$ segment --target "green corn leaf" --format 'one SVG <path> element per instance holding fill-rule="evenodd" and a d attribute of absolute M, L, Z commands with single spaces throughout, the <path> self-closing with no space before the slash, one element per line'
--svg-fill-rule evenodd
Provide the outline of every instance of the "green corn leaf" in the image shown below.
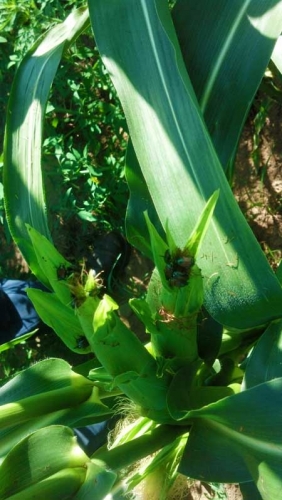
<path fill-rule="evenodd" d="M 210 316 L 204 308 L 203 308 L 201 312 L 198 317 L 197 336 L 197 340 L 198 350 L 200 358 L 204 360 L 207 365 L 211 367 L 218 356 L 219 351 L 222 344 L 223 332 L 223 327 Z"/>
<path fill-rule="evenodd" d="M 101 301 L 94 314 L 93 326 L 93 337 L 87 337 L 93 351 L 103 366 L 114 379 L 113 386 L 116 386 L 128 396 L 140 409 L 142 415 L 157 421 L 165 423 L 172 421 L 166 409 L 166 395 L 168 384 L 170 380 L 170 375 L 159 377 L 157 375 L 157 363 L 138 338 L 124 325 L 119 317 L 115 313 L 117 306 L 111 298 L 106 295 Z"/>
<path fill-rule="evenodd" d="M 243 499 L 246 500 L 262 500 L 262 498 L 256 486 L 255 482 L 251 481 L 250 482 L 242 483 L 240 485 L 240 490 L 243 496 Z"/>
<path fill-rule="evenodd" d="M 165 240 L 165 232 L 161 224 L 145 181 L 131 141 L 129 140 L 126 153 L 126 166 L 125 171 L 129 189 L 129 198 L 126 215 L 126 227 L 127 237 L 131 243 L 147 256 L 153 260 L 153 256 L 151 247 L 148 229 L 143 213 L 147 213 L 150 220 L 160 236 Z"/>
<path fill-rule="evenodd" d="M 81 466 L 76 468 L 71 468 L 65 469 L 54 474 L 35 483 L 35 485 L 31 480 L 30 484 L 17 493 L 7 497 L 11 500 L 29 500 L 32 498 L 37 498 L 43 495 L 46 500 L 57 500 L 61 499 L 61 492 L 64 491 L 65 498 L 68 499 L 74 498 L 75 494 L 82 485 L 85 478 L 85 471 Z"/>
<path fill-rule="evenodd" d="M 0 434 L 0 465 L 6 457 L 13 447 L 17 445 L 20 441 L 30 434 L 40 429 L 49 426 L 47 425 L 57 424 L 57 418 L 60 424 L 59 417 L 66 414 L 66 410 L 60 410 L 60 411 L 41 416 L 22 423 L 9 428 L 1 429 Z M 67 425 L 67 420 L 64 425 Z"/>
<path fill-rule="evenodd" d="M 113 377 L 120 375 L 128 371 L 134 370 L 138 373 L 142 371 L 147 364 L 151 362 L 152 358 L 139 339 L 129 330 L 115 313 L 118 306 L 109 296 L 105 295 L 104 296 L 95 312 L 93 322 L 93 332 L 91 337 L 88 337 L 88 340 L 93 349 L 93 351 L 104 367 Z"/>
<path fill-rule="evenodd" d="M 90 397 L 80 405 L 74 408 L 70 408 L 59 416 L 59 414 L 55 415 L 53 419 L 50 423 L 55 424 L 66 425 L 72 428 L 82 427 L 106 421 L 114 415 L 116 402 L 116 394 L 114 391 L 113 395 L 109 394 L 107 398 L 100 398 L 100 390 L 95 387 Z"/>
<path fill-rule="evenodd" d="M 282 323 L 280 322 L 271 324 L 260 338 L 253 350 L 248 361 L 243 382 L 243 388 L 247 389 L 267 381 L 277 378 L 282 377 Z"/>
<path fill-rule="evenodd" d="M 107 407 L 101 403 L 96 396 L 92 396 L 84 403 L 76 407 L 58 411 L 32 419 L 12 427 L 1 430 L 0 435 L 0 465 L 12 448 L 24 438 L 35 431 L 50 425 L 67 425 L 72 428 L 82 427 L 88 425 L 92 425 L 107 420 L 112 417 L 114 410 Z M 111 407 L 115 406 L 116 400 L 114 396 L 111 400 L 107 397 L 107 403 L 111 402 Z"/>
<path fill-rule="evenodd" d="M 49 359 L 38 363 L 17 375 L 0 389 L 0 398 L 1 402 L 0 411 L 0 462 L 16 444 L 29 434 L 43 427 L 53 424 L 68 425 L 72 427 L 79 427 L 103 421 L 111 416 L 113 412 L 112 408 L 115 403 L 115 394 L 106 393 L 94 386 L 95 383 L 72 371 L 69 365 L 65 361 L 57 359 Z"/>
<path fill-rule="evenodd" d="M 172 417 L 176 420 L 180 420 L 187 415 L 187 410 L 196 409 L 210 404 L 233 394 L 234 392 L 231 387 L 225 386 L 203 386 L 197 387 L 197 382 L 200 383 L 199 380 L 201 374 L 200 369 L 202 366 L 202 360 L 197 360 L 181 368 L 174 377 L 167 394 L 167 400 L 168 408 Z M 200 374 L 197 376 L 197 372 Z"/>
<path fill-rule="evenodd" d="M 15 447 L 10 453 L 4 461 L 1 468 L 0 498 L 3 499 L 9 498 L 17 494 L 22 493 L 24 498 L 33 498 L 25 495 L 25 490 L 30 488 L 32 484 L 37 485 L 41 483 L 41 497 L 44 498 L 50 498 L 50 493 L 45 497 L 42 481 L 43 481 L 64 469 L 83 467 L 83 464 L 90 460 L 88 458 L 76 443 L 76 439 L 70 429 L 59 426 L 42 429 L 29 436 Z M 76 492 L 83 482 L 86 473 L 86 469 L 82 476 L 79 474 L 76 486 L 72 485 L 72 495 Z M 58 489 L 60 482 L 57 482 L 57 489 Z M 60 453 L 55 451 L 60 449 Z M 56 490 L 52 490 L 54 495 Z M 32 491 L 28 493 L 31 495 Z"/>
<path fill-rule="evenodd" d="M 201 247 L 202 242 L 204 239 L 212 218 L 218 199 L 220 195 L 219 190 L 216 190 L 211 196 L 207 202 L 205 207 L 200 215 L 189 239 L 185 246 L 189 251 L 195 257 L 199 254 Z"/>
<path fill-rule="evenodd" d="M 87 463 L 87 468 L 85 481 L 74 498 L 74 500 L 93 500 L 93 498 L 100 500 L 104 500 L 109 496 L 111 499 L 111 494 L 112 488 L 114 491 L 114 484 L 117 477 L 116 473 L 109 469 L 107 465 L 103 462 L 99 460 L 92 460 Z"/>
<path fill-rule="evenodd" d="M 282 74 L 282 36 L 279 36 L 275 45 L 272 55 L 271 59 L 280 74 Z"/>
<path fill-rule="evenodd" d="M 135 462 L 144 458 L 148 455 L 152 454 L 165 446 L 171 444 L 176 439 L 187 432 L 187 428 L 179 426 L 167 425 L 161 425 L 146 432 L 142 435 L 138 435 L 135 431 L 135 438 L 132 437 L 127 441 L 119 446 L 114 447 L 109 450 L 102 447 L 93 454 L 92 458 L 105 462 L 112 470 L 117 471 L 130 465 Z"/>
<path fill-rule="evenodd" d="M 168 407 L 171 415 L 175 420 L 179 420 L 187 415 L 187 410 L 197 409 L 215 402 L 234 394 L 234 391 L 232 387 L 221 386 L 201 387 L 193 387 L 189 389 L 184 388 L 185 384 L 185 379 L 183 379 L 183 374 L 188 373 L 189 375 L 189 369 L 184 370 L 179 372 L 175 377 L 169 389 L 167 400 Z"/>
<path fill-rule="evenodd" d="M 20 343 L 24 342 L 35 334 L 38 330 L 38 329 L 35 330 L 29 333 L 23 335 L 17 338 L 5 343 L 0 345 L 0 353 L 12 348 L 16 345 Z"/>
<path fill-rule="evenodd" d="M 74 407 L 67 404 L 67 391 L 61 389 L 60 396 L 65 408 L 60 409 L 56 409 L 55 400 L 53 400 L 50 413 L 44 413 L 44 408 L 46 412 L 46 404 L 43 408 L 43 413 L 36 417 L 34 410 L 29 413 L 29 421 L 23 418 L 17 420 L 17 424 L 1 429 L 0 434 L 0 464 L 14 446 L 26 436 L 39 429 L 53 424 L 66 425 L 73 428 L 101 422 L 110 418 L 113 414 L 113 407 L 116 403 L 115 396 L 110 394 L 100 396 L 101 392 L 98 388 L 94 387 L 90 397 Z M 40 405 L 39 399 L 34 392 L 33 405 Z M 44 404 L 44 399 L 48 399 L 49 395 L 46 390 L 42 398 Z M 28 418 L 27 413 L 29 409 L 25 406 L 26 418 Z M 10 417 L 8 417 L 9 424 L 12 424 Z M 51 397 L 56 392 L 52 391 Z M 23 395 L 24 401 L 28 400 Z M 0 408 L 0 415 L 3 409 Z"/>
<path fill-rule="evenodd" d="M 79 320 L 75 313 L 75 309 L 72 308 L 71 305 L 67 306 L 63 304 L 54 293 L 43 292 L 43 291 L 36 289 L 29 289 L 27 292 L 29 298 L 31 299 L 38 314 L 43 321 L 45 323 L 55 331 L 56 333 L 67 346 L 71 350 L 80 354 L 90 353 L 91 349 L 88 345 L 85 345 L 79 341 L 86 336 Z"/>
<path fill-rule="evenodd" d="M 91 20 L 98 48 L 120 97 L 126 116 L 134 148 L 152 199 L 163 228 L 168 226 L 175 241 L 180 248 L 184 246 L 207 200 L 215 190 L 220 189 L 220 195 L 212 222 L 202 245 L 202 254 L 198 264 L 204 277 L 205 301 L 206 308 L 221 323 L 241 328 L 245 328 L 264 323 L 281 315 L 282 291 L 259 246 L 239 209 L 227 182 L 207 131 L 182 59 L 168 8 L 167 2 L 160 0 L 155 2 L 126 0 L 113 2 L 98 0 L 89 5 Z"/>
<path fill-rule="evenodd" d="M 197 410 L 193 410 L 188 413 L 190 420 L 193 424 L 180 466 L 179 471 L 189 476 L 207 481 L 224 482 L 243 482 L 253 480 L 257 483 L 263 483 L 264 479 L 269 481 L 272 475 L 276 477 L 273 485 L 275 489 L 279 483 L 281 490 L 282 482 L 281 466 L 282 462 L 281 407 L 282 403 L 282 378 L 277 379 L 261 384 L 242 392 L 226 398 Z M 270 500 L 270 496 L 264 497 Z"/>
<path fill-rule="evenodd" d="M 272 459 L 264 460 L 259 457 L 254 457 L 253 455 L 246 453 L 245 457 L 245 461 L 249 469 L 256 484 L 258 490 L 261 496 L 262 500 L 271 500 L 277 498 L 281 495 L 282 479 L 281 469 L 282 467 L 282 458 L 276 456 Z"/>
<path fill-rule="evenodd" d="M 83 376 L 75 373 L 65 361 L 54 359 L 48 359 L 37 364 L 20 373 L 0 389 L 1 404 L 0 409 L 0 428 L 10 427 L 33 418 L 76 406 L 88 400 L 92 393 L 94 384 Z"/>
<path fill-rule="evenodd" d="M 65 499 L 89 500 L 94 498 L 98 500 L 103 500 L 110 491 L 116 478 L 116 474 L 108 469 L 101 461 L 91 461 L 78 445 L 72 431 L 66 427 L 58 426 L 52 426 L 40 430 L 23 439 L 7 456 L 0 468 L 1 477 L 0 488 L 0 500 L 10 499 L 17 500 L 22 499 L 41 498 L 45 500 L 61 500 L 62 492 Z"/>
<path fill-rule="evenodd" d="M 238 448 L 230 442 L 227 436 L 214 431 L 209 428 L 205 421 L 198 422 L 192 428 L 189 434 L 188 441 L 182 457 L 178 471 L 183 474 L 195 479 L 199 479 L 203 481 L 230 483 L 236 482 L 240 483 L 253 480 L 251 475 Z"/>
<path fill-rule="evenodd" d="M 30 367 L 18 374 L 4 385 L 0 389 L 0 396 L 1 404 L 8 404 L 33 395 L 37 393 L 39 394 L 48 391 L 60 389 L 71 385 L 73 378 L 77 375 L 72 370 L 69 364 L 65 361 L 61 359 L 51 358 L 39 362 Z M 86 381 L 85 376 L 80 379 Z M 90 381 L 87 382 L 91 385 Z"/>
<path fill-rule="evenodd" d="M 131 308 L 134 312 L 135 314 L 145 326 L 148 333 L 157 335 L 159 333 L 156 325 L 154 319 L 154 317 L 148 303 L 145 299 L 141 299 L 133 298 L 134 299 L 130 299 L 129 304 Z"/>
<path fill-rule="evenodd" d="M 11 233 L 28 263 L 37 264 L 33 249 L 29 243 L 29 237 L 25 224 L 27 223 L 51 240 L 46 215 L 44 191 L 41 172 L 41 159 L 42 127 L 46 105 L 51 85 L 61 59 L 63 52 L 72 42 L 88 25 L 88 11 L 83 7 L 72 12 L 63 23 L 50 29 L 46 37 L 43 36 L 27 54 L 23 60 L 17 72 L 12 89 L 8 107 L 4 151 L 4 190 L 7 219 Z M 44 283 L 44 274 L 42 279 Z"/>
<path fill-rule="evenodd" d="M 173 21 L 187 70 L 196 93 L 203 115 L 222 166 L 226 169 L 234 157 L 241 130 L 254 97 L 270 58 L 277 38 L 281 34 L 282 18 L 281 2 L 274 0 L 240 0 L 235 2 L 217 1 L 215 5 L 208 0 L 201 0 L 196 3 L 192 0 L 178 0 L 172 12 Z"/>
<path fill-rule="evenodd" d="M 176 477 L 178 465 L 180 459 L 187 440 L 187 434 L 183 436 L 179 436 L 157 453 L 142 471 L 137 471 L 132 477 L 128 477 L 126 481 L 130 490 L 138 485 L 142 481 L 146 480 L 146 484 L 144 493 L 148 496 L 158 495 L 158 498 L 163 499 L 163 500 L 169 497 L 168 493 Z M 146 487 L 148 483 L 148 490 Z"/>
<path fill-rule="evenodd" d="M 80 323 L 87 341 L 92 338 L 93 334 L 93 319 L 95 311 L 100 303 L 100 299 L 97 297 L 88 296 L 81 306 L 76 309 L 76 315 Z"/>
<path fill-rule="evenodd" d="M 38 264 L 33 269 L 33 263 L 30 264 L 31 269 L 37 278 L 40 279 L 43 274 L 45 282 L 49 283 L 52 288 L 56 293 L 57 297 L 61 300 L 63 304 L 68 305 L 71 303 L 71 294 L 69 289 L 64 281 L 60 279 L 59 273 L 60 269 L 64 269 L 66 273 L 70 273 L 71 264 L 67 260 L 63 258 L 50 241 L 46 237 L 42 235 L 33 228 L 27 224 L 26 226 Z M 37 274 L 38 268 L 41 271 Z"/>

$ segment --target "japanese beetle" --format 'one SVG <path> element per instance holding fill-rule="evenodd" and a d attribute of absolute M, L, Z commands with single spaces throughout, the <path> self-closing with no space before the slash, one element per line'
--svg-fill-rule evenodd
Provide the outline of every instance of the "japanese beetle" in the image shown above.
<path fill-rule="evenodd" d="M 164 273 L 167 280 L 171 287 L 182 287 L 186 286 L 190 275 L 191 268 L 194 264 L 194 257 L 183 254 L 178 249 L 173 257 L 167 249 L 164 256 L 164 257 L 165 264 Z"/>
<path fill-rule="evenodd" d="M 81 335 L 77 338 L 77 343 L 75 347 L 77 349 L 84 349 L 90 346 L 85 336 Z"/>
<path fill-rule="evenodd" d="M 183 287 L 187 285 L 188 278 L 186 274 L 186 273 L 179 272 L 175 271 L 170 279 L 168 280 L 170 285 L 174 287 Z"/>
<path fill-rule="evenodd" d="M 194 262 L 194 257 L 182 256 L 178 258 L 175 261 L 178 267 L 188 270 L 193 266 Z"/>

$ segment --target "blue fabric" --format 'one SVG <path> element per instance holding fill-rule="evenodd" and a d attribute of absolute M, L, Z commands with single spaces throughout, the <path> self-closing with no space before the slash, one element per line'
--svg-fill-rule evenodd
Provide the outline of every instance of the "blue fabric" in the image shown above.
<path fill-rule="evenodd" d="M 74 430 L 78 440 L 78 443 L 88 456 L 90 456 L 99 448 L 106 443 L 108 431 L 109 431 L 108 424 L 108 420 L 103 422 L 75 429 Z"/>
<path fill-rule="evenodd" d="M 0 343 L 4 343 L 31 331 L 37 327 L 40 322 L 40 319 L 26 293 L 26 288 L 38 288 L 46 290 L 44 286 L 37 282 L 5 279 L 0 279 Z"/>

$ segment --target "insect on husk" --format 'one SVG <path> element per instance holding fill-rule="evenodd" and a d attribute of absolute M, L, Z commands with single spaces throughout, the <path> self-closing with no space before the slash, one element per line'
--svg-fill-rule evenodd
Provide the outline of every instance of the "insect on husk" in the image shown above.
<path fill-rule="evenodd" d="M 186 254 L 178 248 L 174 255 L 171 255 L 170 251 L 166 250 L 164 257 L 165 264 L 164 273 L 167 280 L 170 286 L 180 288 L 186 286 L 190 275 L 191 269 L 195 262 L 193 257 Z"/>
<path fill-rule="evenodd" d="M 68 284 L 71 294 L 72 301 L 71 302 L 71 306 L 74 308 L 79 308 L 85 301 L 89 297 L 98 297 L 103 289 L 103 282 L 101 278 L 101 273 L 96 274 L 92 269 L 88 272 L 78 273 L 73 273 L 68 279 Z"/>
<path fill-rule="evenodd" d="M 81 335 L 76 339 L 77 341 L 77 343 L 75 347 L 77 349 L 84 349 L 90 346 L 85 336 Z"/>

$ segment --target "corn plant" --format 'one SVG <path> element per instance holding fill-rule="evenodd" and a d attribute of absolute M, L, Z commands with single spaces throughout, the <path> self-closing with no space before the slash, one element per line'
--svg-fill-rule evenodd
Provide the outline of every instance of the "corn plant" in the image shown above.
<path fill-rule="evenodd" d="M 282 291 L 278 277 L 274 274 L 238 206 L 226 179 L 226 172 L 233 162 L 244 121 L 280 34 L 282 23 L 282 5 L 278 0 L 201 1 L 177 0 L 172 9 L 166 0 L 89 0 L 87 9 L 76 10 L 60 25 L 53 27 L 25 56 L 16 75 L 11 94 L 6 126 L 4 187 L 6 210 L 11 234 L 36 276 L 50 291 L 29 290 L 29 295 L 42 319 L 53 328 L 71 350 L 82 353 L 94 352 L 96 360 L 74 371 L 61 359 L 46 360 L 24 371 L 1 388 L 0 427 L 1 472 L 0 499 L 42 497 L 49 499 L 65 497 L 78 499 L 105 498 L 108 493 L 125 495 L 141 481 L 157 477 L 158 498 L 166 498 L 178 472 L 190 478 L 219 483 L 240 483 L 244 498 L 271 500 L 279 497 L 282 482 L 281 419 L 282 398 L 281 343 Z M 99 276 L 73 267 L 53 246 L 47 220 L 40 160 L 44 113 L 50 87 L 63 53 L 90 22 L 100 55 L 120 98 L 130 135 L 127 151 L 126 172 L 130 193 L 126 222 L 128 240 L 156 263 L 145 299 L 130 299 L 132 309 L 145 325 L 149 344 L 143 345 L 117 314 L 118 305 L 102 290 Z M 71 428 L 108 419 L 116 412 L 117 402 L 135 417 L 111 443 L 110 449 L 103 447 L 89 457 L 76 445 Z M 144 468 L 131 466 L 147 456 L 151 457 Z M 273 62 L 279 68 L 276 48 Z"/>

